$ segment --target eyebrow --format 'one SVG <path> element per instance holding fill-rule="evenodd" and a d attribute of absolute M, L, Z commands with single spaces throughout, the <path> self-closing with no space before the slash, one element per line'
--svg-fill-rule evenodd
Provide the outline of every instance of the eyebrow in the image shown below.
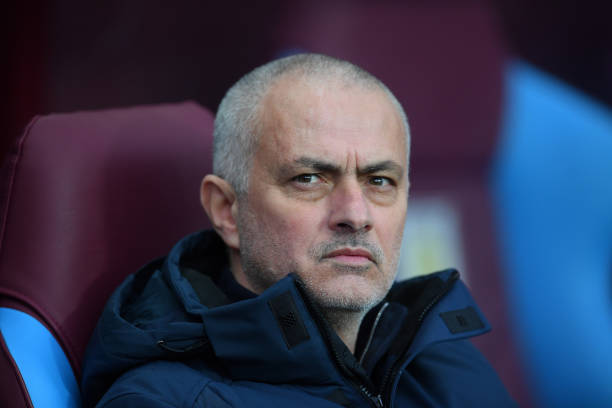
<path fill-rule="evenodd" d="M 390 160 L 384 160 L 386 161 L 377 162 L 369 165 L 363 168 L 358 170 L 360 174 L 370 174 L 378 172 L 387 171 L 391 172 L 396 173 L 400 176 L 404 175 L 404 171 L 403 167 L 394 161 Z"/>
<path fill-rule="evenodd" d="M 396 173 L 398 177 L 402 177 L 404 173 L 403 167 L 394 161 L 390 160 L 386 160 L 378 162 L 372 163 L 362 168 L 358 169 L 358 175 L 365 175 L 385 171 Z M 342 169 L 340 165 L 309 157 L 303 156 L 296 159 L 293 163 L 299 165 L 321 172 L 336 173 L 340 173 Z"/>

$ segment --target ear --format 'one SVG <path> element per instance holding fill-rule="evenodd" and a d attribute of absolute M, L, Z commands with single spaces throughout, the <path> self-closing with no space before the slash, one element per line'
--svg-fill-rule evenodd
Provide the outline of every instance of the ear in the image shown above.
<path fill-rule="evenodd" d="M 225 180 L 215 175 L 210 174 L 205 176 L 201 183 L 200 194 L 201 203 L 210 220 L 214 228 L 224 241 L 229 248 L 239 250 L 239 237 L 236 219 L 238 204 L 236 193 L 230 184 Z"/>

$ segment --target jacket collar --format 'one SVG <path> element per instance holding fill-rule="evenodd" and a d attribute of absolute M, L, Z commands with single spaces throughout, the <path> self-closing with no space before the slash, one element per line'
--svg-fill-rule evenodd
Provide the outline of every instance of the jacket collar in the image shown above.
<path fill-rule="evenodd" d="M 339 382 L 338 374 L 343 369 L 356 372 L 358 377 L 363 377 L 365 373 L 344 345 L 316 314 L 294 276 L 289 275 L 255 298 L 223 305 L 223 295 L 213 283 L 217 273 L 227 266 L 225 258 L 219 255 L 225 252 L 223 243 L 214 232 L 200 232 L 187 237 L 177 244 L 167 259 L 162 272 L 187 312 L 201 317 L 206 333 L 216 357 L 234 379 L 252 379 L 274 383 Z M 404 360 L 406 364 L 429 344 L 482 334 L 491 329 L 463 284 L 456 279 L 456 271 L 448 270 L 396 284 L 386 299 L 390 304 L 375 330 L 364 363 L 370 375 L 381 359 Z M 204 284 L 194 285 L 185 276 L 185 268 L 204 271 Z M 457 321 L 459 330 L 454 326 L 452 321 Z M 209 298 L 217 299 L 212 305 Z M 461 321 L 467 324 L 461 328 Z"/>

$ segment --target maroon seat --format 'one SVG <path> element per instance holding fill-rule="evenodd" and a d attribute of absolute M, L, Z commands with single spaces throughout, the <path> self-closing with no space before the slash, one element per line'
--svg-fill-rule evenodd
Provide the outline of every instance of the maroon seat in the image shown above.
<path fill-rule="evenodd" d="M 21 310 L 35 317 L 49 329 L 65 352 L 76 375 L 80 377 L 82 356 L 102 308 L 111 292 L 125 277 L 153 258 L 164 255 L 179 238 L 186 234 L 209 226 L 209 222 L 199 204 L 199 187 L 202 177 L 212 170 L 212 140 L 213 114 L 192 102 L 41 116 L 32 120 L 7 157 L 0 175 L 0 306 Z M 8 387 L 19 385 L 19 373 L 0 373 L 2 397 L 10 399 Z M 0 365 L 0 371 L 15 369 L 6 359 Z M 28 398 L 21 395 L 24 405 Z"/>

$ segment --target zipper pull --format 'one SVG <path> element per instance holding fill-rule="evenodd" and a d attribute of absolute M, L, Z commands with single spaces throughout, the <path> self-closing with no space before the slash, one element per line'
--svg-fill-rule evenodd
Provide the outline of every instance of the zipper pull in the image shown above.
<path fill-rule="evenodd" d="M 380 394 L 375 396 L 371 393 L 368 390 L 363 384 L 360 388 L 360 389 L 364 395 L 368 397 L 368 398 L 376 407 L 377 408 L 384 408 L 383 402 Z"/>

